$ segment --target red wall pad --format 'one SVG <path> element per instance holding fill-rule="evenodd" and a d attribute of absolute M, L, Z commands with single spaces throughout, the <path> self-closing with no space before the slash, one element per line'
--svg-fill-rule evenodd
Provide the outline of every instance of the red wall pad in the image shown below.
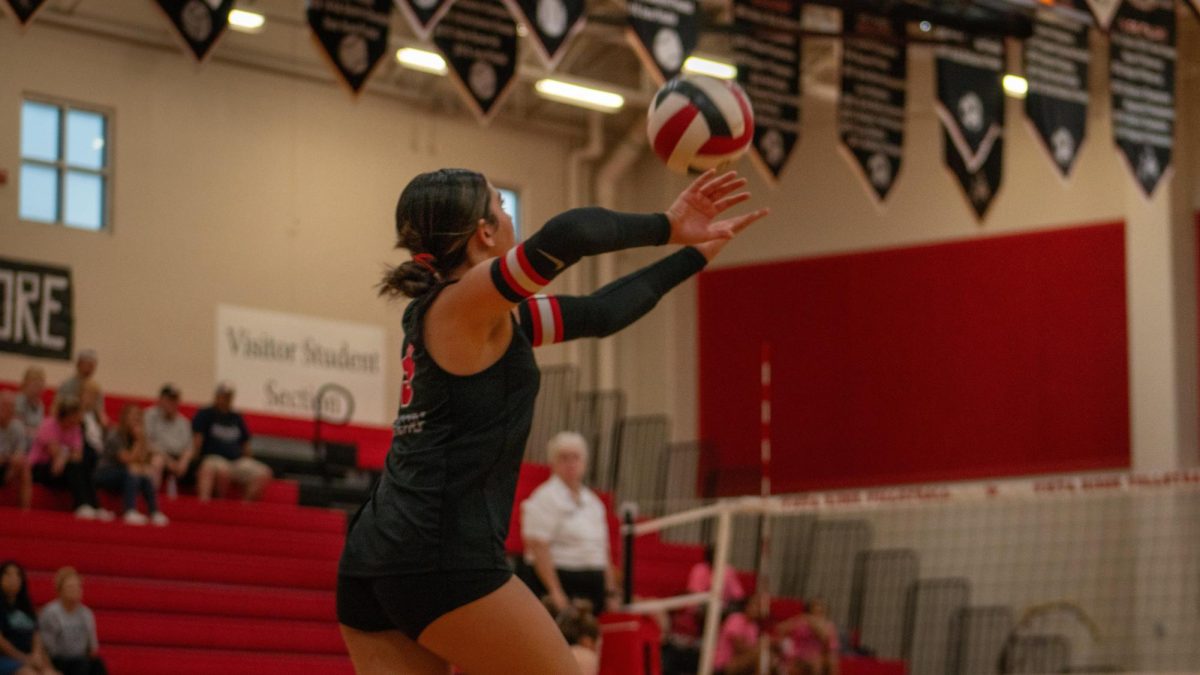
<path fill-rule="evenodd" d="M 720 493 L 757 492 L 759 457 L 759 360 L 762 341 L 772 344 L 773 478 L 777 492 L 1130 466 L 1130 445 L 1123 224 L 1117 223 L 935 245 L 714 270 L 699 277 L 700 436 L 715 445 Z"/>

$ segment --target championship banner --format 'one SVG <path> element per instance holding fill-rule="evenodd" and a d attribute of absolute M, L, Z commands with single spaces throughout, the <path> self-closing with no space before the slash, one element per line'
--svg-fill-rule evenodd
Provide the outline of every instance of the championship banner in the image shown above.
<path fill-rule="evenodd" d="M 375 68 L 389 51 L 389 35 L 392 0 L 308 0 L 307 20 L 322 52 L 332 63 L 336 71 L 355 95 L 359 93 Z"/>
<path fill-rule="evenodd" d="M 1173 0 L 1125 0 L 1118 10 L 1110 31 L 1110 87 L 1114 140 L 1147 198 L 1152 194 L 1171 163 L 1174 134 L 1175 100 L 1176 26 Z"/>
<path fill-rule="evenodd" d="M 553 70 L 566 52 L 566 46 L 570 39 L 584 28 L 586 22 L 585 15 L 585 0 L 505 0 L 512 14 L 526 26 L 539 56 L 549 69 Z"/>
<path fill-rule="evenodd" d="M 627 36 L 635 51 L 646 65 L 655 81 L 660 85 L 679 73 L 683 63 L 698 43 L 697 0 L 627 0 L 628 21 Z"/>
<path fill-rule="evenodd" d="M 18 21 L 22 28 L 27 27 L 34 17 L 42 8 L 48 4 L 48 0 L 7 0 L 7 4 Z"/>
<path fill-rule="evenodd" d="M 1033 34 L 1024 42 L 1024 72 L 1029 84 L 1025 105 L 1026 115 L 1062 177 L 1069 177 L 1086 132 L 1087 111 L 1089 102 L 1088 75 L 1090 57 L 1087 26 L 1048 12 L 1037 12 L 1034 17 Z"/>
<path fill-rule="evenodd" d="M 755 113 L 753 152 L 755 163 L 768 179 L 777 182 L 799 138 L 800 126 L 800 0 L 733 0 L 734 30 L 731 39 L 739 82 L 749 97 Z"/>
<path fill-rule="evenodd" d="M 490 119 L 516 79 L 517 49 L 517 25 L 502 0 L 457 0 L 451 9 L 437 25 L 433 34 L 433 40 L 446 59 L 454 81 L 464 93 L 471 108 L 484 123 Z"/>
<path fill-rule="evenodd" d="M 9 352 L 32 357 L 71 360 L 73 345 L 73 290 L 70 269 L 36 264 L 0 258 L 0 352 Z"/>
<path fill-rule="evenodd" d="M 395 4 L 409 23 L 415 34 L 422 40 L 428 39 L 434 27 L 440 20 L 453 4 L 453 0 L 395 0 Z"/>
<path fill-rule="evenodd" d="M 841 90 L 838 112 L 838 128 L 841 144 L 878 202 L 883 202 L 894 184 L 902 162 L 903 151 L 906 96 L 906 47 L 903 41 L 905 25 L 882 16 L 847 11 L 843 14 L 846 37 L 843 42 L 841 70 Z"/>
<path fill-rule="evenodd" d="M 1095 19 L 1098 26 L 1104 31 L 1108 31 L 1118 7 L 1123 0 L 1085 0 L 1087 7 L 1090 11 Z"/>
<path fill-rule="evenodd" d="M 960 184 L 978 219 L 983 218 L 1001 184 L 1004 116 L 1004 97 L 1001 80 L 1004 70 L 1005 54 L 1003 41 L 997 38 L 970 36 L 943 29 L 942 34 L 964 40 L 961 44 L 944 44 L 936 47 L 937 99 L 935 107 L 943 128 L 944 160 Z"/>
<path fill-rule="evenodd" d="M 234 0 L 157 0 L 157 4 L 167 16 L 179 36 L 198 61 L 203 62 L 207 57 L 228 26 L 228 16 L 234 5 Z"/>
<path fill-rule="evenodd" d="M 313 419 L 318 391 L 332 389 L 338 394 L 322 398 L 322 415 L 361 424 L 386 424 L 395 408 L 385 404 L 385 337 L 383 328 L 379 326 L 227 305 L 218 305 L 216 326 L 216 380 L 231 382 L 237 393 L 239 407 L 269 414 L 306 419 Z"/>

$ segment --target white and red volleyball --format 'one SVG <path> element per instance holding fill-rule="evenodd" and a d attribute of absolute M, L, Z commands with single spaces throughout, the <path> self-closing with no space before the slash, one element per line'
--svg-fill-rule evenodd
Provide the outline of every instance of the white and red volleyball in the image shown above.
<path fill-rule="evenodd" d="M 697 75 L 682 75 L 669 81 L 658 90 L 648 112 L 648 138 L 655 153 L 671 170 L 682 173 L 692 170 L 701 171 L 735 161 L 749 149 L 754 133 L 753 112 L 745 92 L 735 82 Z"/>

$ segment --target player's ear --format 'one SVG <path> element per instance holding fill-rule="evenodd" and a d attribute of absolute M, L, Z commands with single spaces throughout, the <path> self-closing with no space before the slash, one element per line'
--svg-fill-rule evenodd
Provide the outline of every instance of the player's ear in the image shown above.
<path fill-rule="evenodd" d="M 496 244 L 496 225 L 485 218 L 480 218 L 478 222 L 477 229 L 474 235 L 479 241 L 483 245 L 490 248 Z"/>

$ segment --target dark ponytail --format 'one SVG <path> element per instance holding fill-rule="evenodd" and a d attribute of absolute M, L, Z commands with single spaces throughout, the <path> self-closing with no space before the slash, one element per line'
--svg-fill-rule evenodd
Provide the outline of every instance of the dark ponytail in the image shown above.
<path fill-rule="evenodd" d="M 490 210 L 491 190 L 485 177 L 480 173 L 464 169 L 443 169 L 416 176 L 402 191 L 396 209 L 397 248 L 407 249 L 415 259 L 387 269 L 378 287 L 380 296 L 418 298 L 427 293 L 467 260 L 467 245 L 481 218 L 494 223 L 494 215 Z"/>

